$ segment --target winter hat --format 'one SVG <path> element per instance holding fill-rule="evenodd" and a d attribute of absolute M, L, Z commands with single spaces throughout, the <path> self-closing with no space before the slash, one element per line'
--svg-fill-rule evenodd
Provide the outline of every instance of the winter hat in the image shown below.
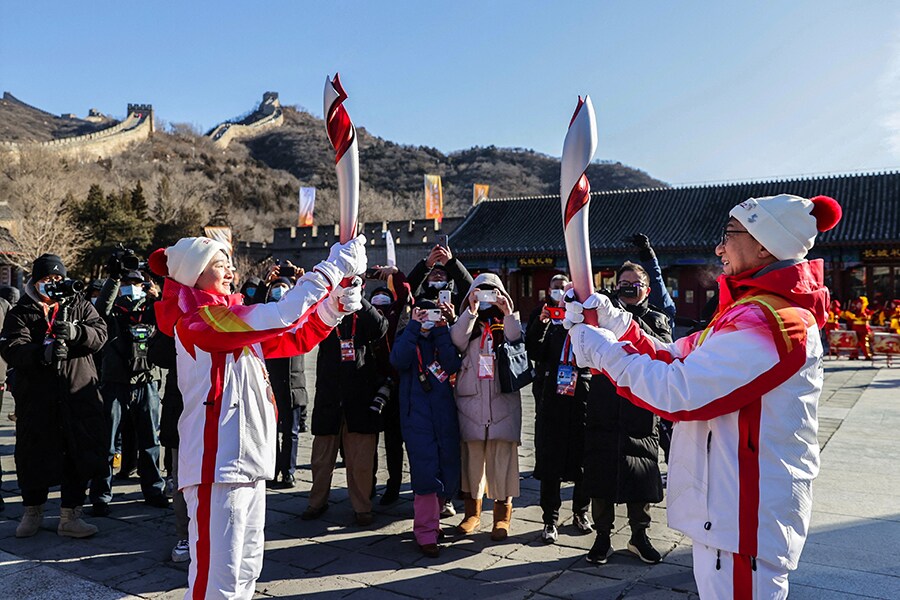
<path fill-rule="evenodd" d="M 148 262 L 151 270 L 159 276 L 166 276 L 188 287 L 193 287 L 208 264 L 215 254 L 222 250 L 228 256 L 228 248 L 220 242 L 204 237 L 181 238 L 176 244 L 165 249 L 158 249 L 152 253 Z"/>
<path fill-rule="evenodd" d="M 42 255 L 33 262 L 31 277 L 32 281 L 38 281 L 49 275 L 59 275 L 64 278 L 67 273 L 66 269 L 60 257 L 54 254 L 47 254 Z"/>
<path fill-rule="evenodd" d="M 752 198 L 740 203 L 731 210 L 729 215 L 739 221 L 756 240 L 778 260 L 803 259 L 814 244 L 817 233 L 832 229 L 841 218 L 842 209 L 835 199 L 825 196 L 819 196 L 809 199 L 787 194 L 781 194 L 776 196 Z"/>

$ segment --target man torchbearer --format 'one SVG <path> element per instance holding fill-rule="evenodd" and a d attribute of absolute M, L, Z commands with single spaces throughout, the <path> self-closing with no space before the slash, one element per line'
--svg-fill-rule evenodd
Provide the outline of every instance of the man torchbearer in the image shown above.
<path fill-rule="evenodd" d="M 706 330 L 667 345 L 644 334 L 627 312 L 614 308 L 607 298 L 594 293 L 582 304 L 571 298 L 565 313 L 578 365 L 600 370 L 615 384 L 621 396 L 675 422 L 669 467 L 668 490 L 668 525 L 692 537 L 695 578 L 702 598 L 787 598 L 789 572 L 796 569 L 808 531 L 812 503 L 811 485 L 818 472 L 817 403 L 823 384 L 822 347 L 818 330 L 825 324 L 829 293 L 823 284 L 823 261 L 804 259 L 819 232 L 833 228 L 841 217 L 840 205 L 828 196 L 809 199 L 784 194 L 744 201 L 731 210 L 716 251 L 725 271 L 719 279 L 719 309 Z M 599 327 L 583 324 L 583 311 L 595 308 Z"/>

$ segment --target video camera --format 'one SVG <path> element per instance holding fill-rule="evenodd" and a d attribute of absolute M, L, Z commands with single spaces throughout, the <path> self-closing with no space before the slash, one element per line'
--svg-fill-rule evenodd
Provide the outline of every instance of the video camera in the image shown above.
<path fill-rule="evenodd" d="M 47 297 L 53 300 L 60 300 L 71 297 L 84 291 L 85 287 L 84 283 L 79 280 L 66 279 L 58 281 L 52 281 L 45 284 L 44 291 Z"/>
<path fill-rule="evenodd" d="M 111 274 L 118 274 L 124 271 L 146 270 L 148 262 L 139 260 L 134 250 L 127 248 L 120 242 L 114 250 L 107 264 Z"/>

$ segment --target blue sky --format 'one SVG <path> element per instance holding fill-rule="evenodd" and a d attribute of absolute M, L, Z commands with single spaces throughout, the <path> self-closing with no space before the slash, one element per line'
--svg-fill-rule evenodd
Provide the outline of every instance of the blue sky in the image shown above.
<path fill-rule="evenodd" d="M 192 123 L 203 129 L 252 109 L 266 90 L 278 91 L 284 104 L 297 104 L 320 116 L 324 76 L 339 70 L 350 96 L 347 106 L 355 123 L 376 135 L 401 143 L 428 145 L 450 152 L 475 145 L 531 148 L 558 157 L 578 93 L 592 95 L 601 137 L 597 158 L 619 160 L 674 184 L 894 168 L 900 163 L 900 3 L 885 1 L 733 1 L 511 2 L 461 1 L 449 2 L 259 2 L 158 0 L 154 2 L 4 2 L 0 11 L 0 88 L 51 112 L 84 115 L 91 106 L 121 118 L 128 102 L 150 102 L 165 121 Z"/>

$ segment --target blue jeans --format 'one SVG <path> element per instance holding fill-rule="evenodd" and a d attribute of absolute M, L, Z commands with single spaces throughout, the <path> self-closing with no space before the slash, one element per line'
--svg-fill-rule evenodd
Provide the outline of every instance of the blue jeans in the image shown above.
<path fill-rule="evenodd" d="M 165 484 L 159 469 L 160 444 L 158 438 L 160 411 L 160 401 L 157 382 L 141 384 L 127 384 L 110 382 L 103 385 L 101 390 L 112 434 L 112 441 L 109 452 L 109 468 L 105 477 L 92 480 L 90 488 L 90 498 L 92 503 L 109 503 L 112 498 L 112 462 L 115 451 L 115 433 L 120 425 L 133 428 L 138 449 L 138 463 L 137 467 L 144 499 L 164 494 Z"/>

